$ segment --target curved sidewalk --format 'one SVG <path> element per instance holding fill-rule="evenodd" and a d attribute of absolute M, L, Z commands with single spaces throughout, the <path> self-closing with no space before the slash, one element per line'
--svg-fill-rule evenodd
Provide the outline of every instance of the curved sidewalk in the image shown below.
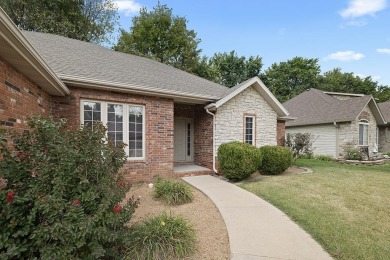
<path fill-rule="evenodd" d="M 224 181 L 209 175 L 204 176 L 184 177 L 182 179 L 201 191 L 209 197 L 215 204 L 219 210 L 225 222 L 227 229 L 230 243 L 231 259 L 236 260 L 246 259 L 250 260 L 259 259 L 280 259 L 313 260 L 332 259 L 322 248 L 318 243 L 311 238 L 307 233 L 291 220 L 282 212 L 267 202 L 253 194 L 233 184 Z"/>

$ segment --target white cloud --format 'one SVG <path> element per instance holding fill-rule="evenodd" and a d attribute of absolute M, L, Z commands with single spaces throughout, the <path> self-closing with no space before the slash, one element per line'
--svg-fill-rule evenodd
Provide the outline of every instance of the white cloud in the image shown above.
<path fill-rule="evenodd" d="M 390 54 L 390 49 L 388 48 L 379 48 L 375 50 L 379 53 L 386 54 Z"/>
<path fill-rule="evenodd" d="M 117 0 L 119 1 L 114 1 L 114 5 L 115 3 L 118 8 L 118 11 L 123 12 L 124 12 L 125 16 L 130 16 L 136 13 L 138 13 L 142 6 L 140 4 L 133 0 Z"/>
<path fill-rule="evenodd" d="M 361 27 L 367 25 L 367 21 L 364 19 L 360 20 L 351 20 L 347 22 L 346 23 L 347 26 L 352 26 Z"/>
<path fill-rule="evenodd" d="M 326 57 L 325 56 L 325 60 L 333 60 L 344 61 L 348 61 L 359 60 L 365 57 L 365 55 L 360 53 L 357 53 L 353 51 L 340 51 L 342 52 L 337 52 L 330 54 Z"/>
<path fill-rule="evenodd" d="M 350 18 L 359 17 L 367 15 L 375 15 L 375 13 L 382 10 L 386 8 L 387 4 L 387 0 L 350 0 L 349 5 L 346 9 L 341 11 L 340 14 L 343 18 Z"/>
<path fill-rule="evenodd" d="M 354 73 L 352 74 L 356 77 L 362 78 L 360 79 L 364 79 L 369 76 L 366 76 L 368 75 L 358 73 Z M 381 79 L 381 76 L 377 75 L 373 75 L 375 76 L 371 76 L 371 78 L 373 81 L 377 81 Z"/>

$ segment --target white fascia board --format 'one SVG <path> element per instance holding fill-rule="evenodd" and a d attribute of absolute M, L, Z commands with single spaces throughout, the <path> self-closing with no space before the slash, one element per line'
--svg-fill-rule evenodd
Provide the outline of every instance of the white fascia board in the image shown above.
<path fill-rule="evenodd" d="M 376 121 L 377 125 L 387 124 L 386 123 L 386 121 L 383 116 L 381 111 L 378 106 L 374 98 L 372 96 L 371 98 L 367 104 L 366 106 L 370 104 L 371 103 L 373 104 L 374 108 L 375 111 L 372 111 L 374 115 L 374 118 L 376 113 L 377 117 L 375 118 L 377 122 Z M 376 118 L 379 117 L 379 120 Z"/>
<path fill-rule="evenodd" d="M 0 6 L 0 35 L 9 45 L 13 47 L 16 52 L 39 74 L 39 76 L 53 88 L 55 93 L 62 96 L 66 95 L 70 93 L 68 89 L 65 85 L 57 76 L 52 70 L 28 41 Z"/>
<path fill-rule="evenodd" d="M 288 112 L 283 106 L 269 90 L 264 84 L 258 77 L 254 77 L 228 95 L 216 102 L 215 107 L 216 108 L 220 107 L 222 105 L 227 102 L 238 94 L 245 90 L 247 88 L 255 84 L 256 89 L 277 113 L 279 117 L 289 116 Z"/>
<path fill-rule="evenodd" d="M 151 96 L 150 95 L 181 100 L 186 101 L 193 103 L 201 103 L 201 104 L 214 101 L 216 98 L 212 96 L 207 96 L 191 93 L 186 93 L 178 91 L 155 88 L 151 87 L 132 84 L 126 84 L 117 82 L 103 81 L 86 78 L 77 77 L 61 74 L 59 76 L 65 84 L 70 86 L 90 88 L 123 92 L 129 92 L 138 94 Z"/>

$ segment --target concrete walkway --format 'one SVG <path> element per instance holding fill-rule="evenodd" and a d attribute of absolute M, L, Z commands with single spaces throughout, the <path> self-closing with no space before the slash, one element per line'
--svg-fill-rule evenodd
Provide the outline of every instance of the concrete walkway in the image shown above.
<path fill-rule="evenodd" d="M 280 259 L 313 260 L 332 259 L 322 248 L 316 241 L 283 213 L 272 205 L 253 194 L 232 184 L 209 175 L 202 176 L 184 177 L 183 180 L 187 182 L 207 195 L 215 204 L 219 210 L 225 222 L 227 229 L 230 243 L 231 259 L 236 260 L 246 259 L 250 260 L 259 259 Z"/>

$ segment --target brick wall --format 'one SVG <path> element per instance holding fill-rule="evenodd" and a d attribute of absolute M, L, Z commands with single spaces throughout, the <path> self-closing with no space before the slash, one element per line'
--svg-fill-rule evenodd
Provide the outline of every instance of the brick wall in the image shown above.
<path fill-rule="evenodd" d="M 209 114 L 205 110 L 203 105 L 197 105 L 195 109 L 195 115 L 194 126 L 195 130 L 194 137 L 195 163 L 204 167 L 211 169 L 213 169 L 213 117 Z"/>
<path fill-rule="evenodd" d="M 145 129 L 146 133 L 145 148 L 145 159 L 137 161 L 128 161 L 123 169 L 126 173 L 126 179 L 132 182 L 146 182 L 155 180 L 156 176 L 169 177 L 173 177 L 173 127 L 174 113 L 173 100 L 161 98 L 130 94 L 107 91 L 76 88 L 70 87 L 71 95 L 61 98 L 53 98 L 53 116 L 66 118 L 75 126 L 80 126 L 80 99 L 87 99 L 145 105 L 145 116 L 146 122 Z"/>
<path fill-rule="evenodd" d="M 37 85 L 31 81 L 13 67 L 2 58 L 0 56 L 0 128 L 12 128 L 21 131 L 28 129 L 26 122 L 28 117 L 34 115 L 50 115 L 50 96 Z"/>
<path fill-rule="evenodd" d="M 281 146 L 285 146 L 285 121 L 279 120 L 277 122 L 277 145 Z"/>

